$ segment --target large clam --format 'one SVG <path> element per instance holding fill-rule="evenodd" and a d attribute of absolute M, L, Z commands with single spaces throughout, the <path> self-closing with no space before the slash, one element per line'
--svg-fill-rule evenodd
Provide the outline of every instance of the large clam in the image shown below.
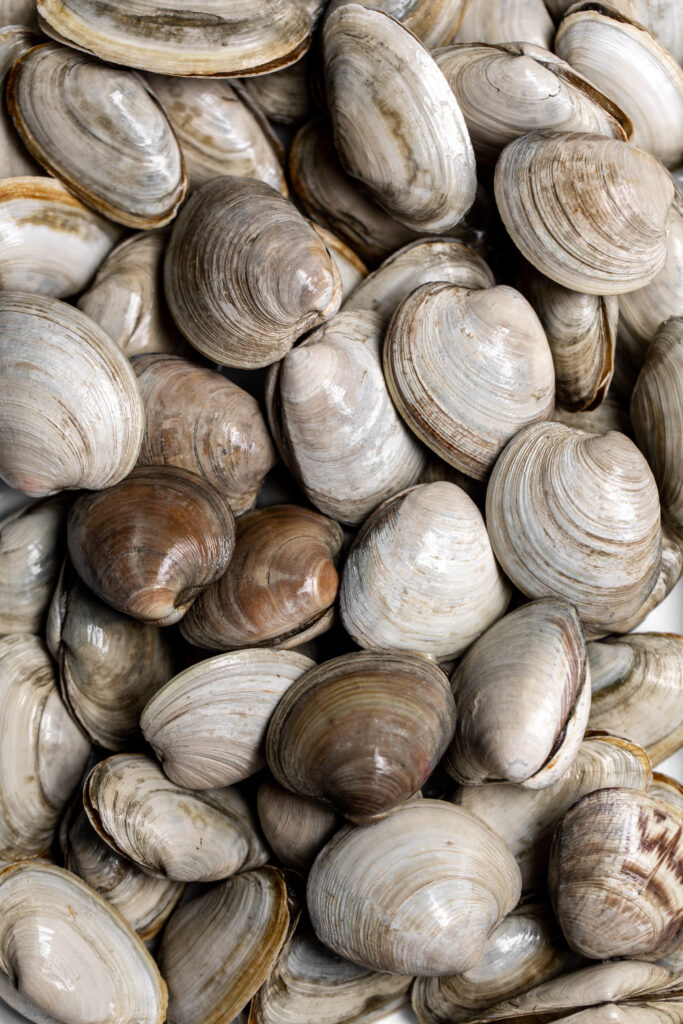
<path fill-rule="evenodd" d="M 683 59 L 683 13 L 677 0 L 609 0 L 610 9 L 619 13 L 646 27 L 659 41 L 680 63 Z M 574 4 L 576 0 L 546 0 L 546 6 L 558 22 Z M 600 4 L 601 9 L 606 5 Z"/>
<path fill-rule="evenodd" d="M 553 36 L 553 24 L 543 0 L 471 0 L 466 6 L 463 19 L 452 41 L 460 43 L 486 43 L 497 44 L 509 42 L 521 42 L 531 43 L 549 50 Z"/>
<path fill-rule="evenodd" d="M 307 871 L 322 848 L 342 825 L 342 821 L 332 807 L 310 798 L 300 796 L 286 789 L 270 778 L 266 778 L 259 787 L 257 798 L 257 808 L 260 825 L 269 845 L 282 864 L 300 871 Z"/>
<path fill-rule="evenodd" d="M 43 502 L 11 514 L 0 521 L 0 635 L 31 633 L 39 633 L 42 629 L 61 563 L 65 539 L 66 503 L 61 497 Z"/>

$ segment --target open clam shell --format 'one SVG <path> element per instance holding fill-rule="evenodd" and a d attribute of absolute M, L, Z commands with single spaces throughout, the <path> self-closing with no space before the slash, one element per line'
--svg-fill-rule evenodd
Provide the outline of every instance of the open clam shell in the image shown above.
<path fill-rule="evenodd" d="M 7 15 L 9 22 L 1 13 L 8 5 L 12 5 L 12 0 L 5 0 L 4 7 L 0 6 L 0 23 L 5 27 L 0 27 L 0 83 L 2 95 L 0 97 L 0 178 L 7 178 L 32 175 L 40 176 L 44 173 L 42 169 L 33 159 L 21 141 L 6 107 L 4 92 L 5 78 L 15 62 L 21 55 L 41 41 L 41 37 L 22 24 L 20 16 L 17 21 L 11 20 L 12 14 Z M 35 20 L 35 0 L 15 0 L 17 7 L 23 2 L 23 8 L 32 8 L 33 20 Z"/>
<path fill-rule="evenodd" d="M 497 44 L 521 41 L 550 49 L 553 37 L 553 24 L 543 0 L 476 0 L 466 5 L 463 19 L 451 41 L 459 43 L 484 43 Z"/>
<path fill-rule="evenodd" d="M 0 635 L 33 633 L 37 634 L 41 632 L 61 565 L 64 546 L 67 505 L 63 497 L 42 502 L 13 513 L 0 521 Z"/>
<path fill-rule="evenodd" d="M 257 798 L 257 810 L 260 824 L 269 845 L 282 864 L 300 871 L 308 871 L 320 850 L 344 823 L 330 806 L 313 799 L 292 793 L 271 778 L 266 778 L 259 787 Z"/>

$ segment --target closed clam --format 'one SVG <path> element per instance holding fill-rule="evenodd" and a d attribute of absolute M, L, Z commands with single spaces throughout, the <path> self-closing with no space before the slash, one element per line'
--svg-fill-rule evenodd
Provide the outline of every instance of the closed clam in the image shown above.
<path fill-rule="evenodd" d="M 612 632 L 625 633 L 632 631 L 641 624 L 647 615 L 663 601 L 671 592 L 679 580 L 683 572 L 683 541 L 669 525 L 665 519 L 662 523 L 662 551 L 658 577 L 654 587 L 644 602 L 635 614 L 625 619 L 619 620 L 612 625 Z"/>
<path fill-rule="evenodd" d="M 6 25 L 13 26 L 24 25 L 30 28 L 37 28 L 37 16 L 35 0 L 0 0 L 0 25 Z"/>
<path fill-rule="evenodd" d="M 265 476 L 275 463 L 275 451 L 256 400 L 252 396 L 216 371 L 198 366 L 175 355 L 151 354 L 134 358 L 133 364 L 145 409 L 145 428 L 139 459 L 139 465 L 164 465 L 177 466 L 196 473 L 227 499 L 234 514 L 238 515 L 252 508 Z"/>
<path fill-rule="evenodd" d="M 152 697 L 142 713 L 140 725 L 147 742 L 152 746 L 167 776 L 178 785 L 199 789 L 230 785 L 248 777 L 265 765 L 265 743 L 268 724 L 278 702 L 299 677 L 313 667 L 314 661 L 297 652 L 254 649 L 238 651 L 198 662 L 172 679 Z"/>
<path fill-rule="evenodd" d="M 453 483 L 437 482 L 418 486 L 382 504 L 360 529 L 344 567 L 340 596 L 341 617 L 346 630 L 360 647 L 416 651 L 444 660 L 455 656 L 469 646 L 488 626 L 503 614 L 510 598 L 509 585 L 501 573 L 493 555 L 481 513 L 467 494 Z"/>
<path fill-rule="evenodd" d="M 381 820 L 361 828 L 350 826 L 341 830 L 320 853 L 311 870 L 307 887 L 307 906 L 317 937 L 333 951 L 369 969 L 433 977 L 463 971 L 481 959 L 491 932 L 515 906 L 520 894 L 519 870 L 501 839 L 471 814 L 441 801 L 423 800 L 403 805 Z"/>
<path fill-rule="evenodd" d="M 95 594 L 120 612 L 157 625 L 169 625 L 182 617 L 200 592 L 221 576 L 231 558 L 234 546 L 234 520 L 228 502 L 201 477 L 174 466 L 137 467 L 121 484 L 100 494 L 82 496 L 74 505 L 69 516 L 68 549 L 76 571 Z"/>
<path fill-rule="evenodd" d="M 680 63 L 683 58 L 683 13 L 677 0 L 609 0 L 609 7 L 646 27 L 675 58 Z M 546 6 L 558 22 L 574 4 L 575 0 L 546 0 Z"/>
<path fill-rule="evenodd" d="M 0 21 L 6 27 L 0 27 L 0 84 L 3 88 L 0 100 L 0 178 L 43 174 L 42 169 L 33 159 L 20 140 L 6 106 L 4 91 L 5 79 L 18 57 L 40 41 L 40 37 L 28 28 L 18 22 L 4 20 L 1 14 L 4 7 L 0 6 Z M 26 0 L 25 5 L 31 7 L 35 16 L 35 0 Z"/>
<path fill-rule="evenodd" d="M 337 563 L 342 541 L 342 531 L 336 522 L 308 509 L 291 505 L 280 505 L 254 511 L 238 519 L 235 554 L 227 570 L 199 599 L 183 623 L 182 632 L 187 641 L 201 647 L 222 650 L 264 645 L 286 648 L 296 647 L 330 628 L 333 618 L 333 607 L 338 587 Z"/>
<path fill-rule="evenodd" d="M 341 303 L 340 277 L 322 241 L 293 205 L 266 184 L 248 178 L 224 177 L 207 183 L 189 199 L 175 225 L 165 261 L 166 298 L 179 329 L 197 350 L 221 364 L 243 368 L 257 368 L 281 359 L 301 334 L 332 316 Z"/>
<path fill-rule="evenodd" d="M 91 745 L 70 717 L 60 698 L 52 663 L 40 640 L 27 634 L 0 638 L 0 736 L 0 861 L 10 861 L 40 855 L 49 849 L 59 817 L 85 766 Z"/>
<path fill-rule="evenodd" d="M 342 825 L 342 821 L 331 807 L 316 800 L 298 795 L 281 786 L 274 779 L 266 778 L 259 787 L 257 798 L 257 810 L 260 824 L 269 845 L 279 860 L 286 866 L 301 871 L 307 871 L 322 848 Z"/>
<path fill-rule="evenodd" d="M 254 76 L 243 80 L 242 85 L 252 103 L 266 115 L 269 120 L 288 125 L 301 123 L 313 115 L 315 108 L 309 87 L 309 76 L 310 64 L 307 54 L 295 63 L 266 75 Z"/>
<path fill-rule="evenodd" d="M 42 629 L 60 567 L 65 543 L 66 503 L 62 497 L 36 504 L 0 519 L 0 635 L 32 633 L 39 633 Z"/>
<path fill-rule="evenodd" d="M 343 300 L 354 291 L 356 287 L 368 274 L 368 269 L 363 262 L 344 241 L 332 232 L 312 221 L 314 229 L 325 245 L 339 273 Z"/>
<path fill-rule="evenodd" d="M 387 330 L 383 358 L 388 387 L 400 413 L 416 435 L 445 461 L 475 479 L 486 479 L 504 446 L 526 425 L 551 418 L 554 400 L 553 360 L 543 328 L 529 303 L 519 292 L 505 285 L 471 291 L 448 284 L 437 283 L 421 286 L 400 304 Z"/>
<path fill-rule="evenodd" d="M 117 853 L 131 860 L 149 874 L 177 881 L 212 881 L 266 863 L 267 853 L 246 800 L 236 789 L 229 787 L 198 792 L 176 786 L 166 778 L 157 763 L 142 754 L 118 754 L 103 760 L 93 768 L 84 785 L 83 800 L 89 820 L 103 840 Z"/>
<path fill-rule="evenodd" d="M 624 142 L 582 133 L 540 132 L 523 136 L 506 146 L 496 166 L 495 191 L 499 212 L 511 237 L 526 259 L 552 280 L 573 290 L 600 295 L 628 293 L 649 283 L 663 267 L 667 253 L 667 225 L 674 192 L 673 182 L 663 166 L 651 155 Z"/>
<path fill-rule="evenodd" d="M 464 16 L 458 29 L 453 38 L 454 43 L 492 43 L 521 42 L 532 43 L 549 50 L 552 43 L 553 33 L 553 24 L 543 0 L 471 0 L 465 7 Z"/>
<path fill-rule="evenodd" d="M 587 630 L 608 632 L 614 624 L 639 610 L 658 578 L 661 550 L 660 510 L 655 482 L 644 457 L 627 437 L 615 432 L 594 436 L 554 422 L 528 426 L 509 443 L 495 466 L 486 494 L 487 524 L 493 551 L 510 580 L 529 597 L 562 596 L 574 602 Z"/>
<path fill-rule="evenodd" d="M 130 72 L 108 67 L 68 48 L 50 43 L 35 47 L 14 64 L 7 86 L 8 106 L 23 142 L 40 164 L 57 177 L 86 205 L 129 228 L 158 227 L 171 221 L 186 193 L 187 179 L 178 142 L 161 106 L 145 87 L 141 79 Z M 83 95 L 90 97 L 87 106 L 82 103 Z"/>
<path fill-rule="evenodd" d="M 458 29 L 468 5 L 468 0 L 373 0 L 363 6 L 383 12 L 397 20 L 421 40 L 428 49 L 442 45 L 450 40 Z M 326 16 L 340 6 L 354 0 L 332 0 L 326 9 Z"/>
<path fill-rule="evenodd" d="M 54 298 L 24 293 L 3 293 L 0 297 L 0 474 L 11 486 L 37 497 L 65 489 L 103 489 L 125 478 L 136 462 L 143 433 L 143 409 L 135 376 L 129 364 L 106 332 L 81 312 Z"/>

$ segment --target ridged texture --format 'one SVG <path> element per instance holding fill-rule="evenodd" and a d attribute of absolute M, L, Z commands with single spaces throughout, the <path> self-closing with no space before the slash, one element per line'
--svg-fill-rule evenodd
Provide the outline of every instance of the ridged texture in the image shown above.
<path fill-rule="evenodd" d="M 0 635 L 33 633 L 38 635 L 42 630 L 56 581 L 58 577 L 66 541 L 66 527 L 67 504 L 62 497 L 37 504 L 13 513 L 0 521 Z"/>
<path fill-rule="evenodd" d="M 585 410 L 581 412 L 569 412 L 557 405 L 553 414 L 553 420 L 576 429 L 595 434 L 604 434 L 610 431 L 616 431 L 629 437 L 633 435 L 628 408 L 628 403 L 617 389 L 613 387 L 599 406 L 592 410 Z"/>
<path fill-rule="evenodd" d="M 341 285 L 338 273 L 322 241 L 290 202 L 264 183 L 245 178 L 228 177 L 211 180 L 188 200 L 174 228 L 164 264 L 166 298 L 178 327 L 194 347 L 204 355 L 224 365 L 242 368 L 262 367 L 282 358 L 302 334 L 324 321 L 338 309 L 341 301 Z"/>
<path fill-rule="evenodd" d="M 648 29 L 659 41 L 679 62 L 683 61 L 683 12 L 678 0 L 609 0 L 609 6 Z M 558 22 L 576 0 L 546 0 L 546 5 Z"/>
<path fill-rule="evenodd" d="M 549 49 L 552 43 L 553 33 L 553 25 L 543 0 L 469 0 L 459 28 L 453 39 L 454 42 L 463 43 L 476 42 L 499 43 L 525 41 Z"/>
<path fill-rule="evenodd" d="M 630 632 L 642 623 L 646 616 L 664 600 L 674 588 L 683 573 L 683 542 L 664 519 L 662 523 L 662 551 L 659 572 L 654 588 L 635 614 L 613 624 L 612 632 L 625 633 Z"/>
<path fill-rule="evenodd" d="M 358 284 L 368 275 L 368 269 L 363 262 L 343 240 L 333 233 L 315 222 L 311 222 L 314 229 L 325 245 L 338 271 L 341 283 L 343 300 L 347 298 L 355 289 Z"/>
<path fill-rule="evenodd" d="M 268 776 L 259 787 L 257 797 L 257 810 L 260 824 L 267 841 L 276 856 L 284 865 L 307 873 L 321 849 L 341 826 L 343 822 L 331 807 L 316 800 L 294 794 Z"/>
<path fill-rule="evenodd" d="M 468 0 L 371 0 L 373 2 L 362 5 L 374 10 L 381 11 L 395 19 L 419 38 L 428 49 L 444 44 L 452 37 L 458 28 L 468 4 Z M 340 6 L 354 0 L 331 0 L 326 9 L 326 16 Z"/>
<path fill-rule="evenodd" d="M 5 293 L 0 296 L 0 473 L 11 486 L 38 498 L 65 489 L 103 489 L 123 479 L 130 472 L 138 456 L 143 430 L 143 408 L 134 374 L 127 360 L 102 328 L 79 311 L 54 298 L 23 293 Z"/>
<path fill-rule="evenodd" d="M 272 121 L 287 125 L 300 123 L 312 116 L 316 109 L 309 87 L 309 75 L 310 65 L 308 54 L 286 68 L 267 74 L 248 78 L 243 81 L 242 85 L 251 101 Z"/>
<path fill-rule="evenodd" d="M 6 26 L 0 29 L 0 83 L 2 87 L 0 99 L 0 178 L 44 174 L 43 170 L 33 159 L 20 140 L 6 106 L 4 91 L 6 77 L 17 59 L 30 48 L 43 40 L 30 29 L 36 26 L 24 27 L 25 19 L 20 17 L 21 12 L 17 10 L 17 21 L 12 20 L 12 8 L 23 2 L 24 8 L 31 8 L 35 23 L 35 0 L 5 0 L 0 1 L 0 25 Z M 3 14 L 9 5 L 10 13 Z"/>
<path fill-rule="evenodd" d="M 505 573 L 527 597 L 564 596 L 576 605 L 586 628 L 599 632 L 609 631 L 615 623 L 637 611 L 653 589 L 658 576 L 661 551 L 660 508 L 655 482 L 644 458 L 630 440 L 618 433 L 590 435 L 553 422 L 527 427 L 510 442 L 495 466 L 487 491 L 486 516 L 491 545 Z"/>
<path fill-rule="evenodd" d="M 324 19 L 323 36 L 326 88 L 338 153 L 347 172 L 368 186 L 379 204 L 397 219 L 418 232 L 441 232 L 456 224 L 470 208 L 475 198 L 476 176 L 474 157 L 465 123 L 453 93 L 429 53 L 414 36 L 386 14 L 346 3 Z"/>
<path fill-rule="evenodd" d="M 671 777 L 658 772 L 654 772 L 650 783 L 647 790 L 650 795 L 670 805 L 679 812 L 683 812 L 683 785 L 679 782 Z M 678 953 L 671 955 L 681 962 L 682 970 L 683 968 L 683 953 L 679 949 Z"/>

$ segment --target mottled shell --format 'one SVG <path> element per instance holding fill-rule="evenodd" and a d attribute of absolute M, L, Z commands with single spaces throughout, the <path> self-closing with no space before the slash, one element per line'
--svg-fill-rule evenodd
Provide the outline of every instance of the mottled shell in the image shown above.
<path fill-rule="evenodd" d="M 40 164 L 57 177 L 85 204 L 115 221 L 134 228 L 158 227 L 172 220 L 187 190 L 187 179 L 178 142 L 162 108 L 136 74 L 102 65 L 85 55 L 52 43 L 37 46 L 18 60 L 12 69 L 7 88 L 8 106 L 23 142 Z"/>
<path fill-rule="evenodd" d="M 460 43 L 489 43 L 524 42 L 550 49 L 553 37 L 553 24 L 543 0 L 470 0 L 465 9 L 464 17 L 452 41 Z"/>
<path fill-rule="evenodd" d="M 37 634 L 41 632 L 61 565 L 66 538 L 65 530 L 67 509 L 66 501 L 62 497 L 39 503 L 11 514 L 0 521 L 0 635 L 33 633 Z"/>
<path fill-rule="evenodd" d="M 79 311 L 54 298 L 24 293 L 3 293 L 0 300 L 0 475 L 12 486 L 36 498 L 65 489 L 103 489 L 123 479 L 136 463 L 143 430 L 143 408 L 134 374 L 127 360 L 102 328 Z"/>
<path fill-rule="evenodd" d="M 333 233 L 325 228 L 311 221 L 314 229 L 325 245 L 339 273 L 342 290 L 342 298 L 346 299 L 355 289 L 360 282 L 368 275 L 368 269 L 362 261 L 349 246 Z"/>
<path fill-rule="evenodd" d="M 285 68 L 267 74 L 248 78 L 243 81 L 242 85 L 252 103 L 266 115 L 269 120 L 288 125 L 301 123 L 314 114 L 315 108 L 309 87 L 309 78 L 310 62 L 307 54 L 295 63 Z"/>
<path fill-rule="evenodd" d="M 33 159 L 20 140 L 6 106 L 4 87 L 6 76 L 17 59 L 29 49 L 41 41 L 41 37 L 22 24 L 21 12 L 17 11 L 17 21 L 12 20 L 11 13 L 7 16 L 2 14 L 8 4 L 13 4 L 12 0 L 0 0 L 0 24 L 6 27 L 0 28 L 0 123 L 0 178 L 7 178 L 29 175 L 43 175 L 43 170 Z M 35 0 L 23 0 L 24 7 L 33 8 L 33 14 L 35 19 Z M 14 0 L 17 6 L 22 0 Z"/>
<path fill-rule="evenodd" d="M 165 262 L 165 294 L 177 326 L 200 353 L 222 364 L 242 368 L 257 368 L 281 359 L 301 335 L 334 314 L 342 301 L 340 277 L 322 241 L 293 205 L 265 183 L 246 178 L 224 177 L 208 182 L 188 200 L 175 224 Z"/>
<path fill-rule="evenodd" d="M 371 9 L 381 11 L 397 20 L 422 41 L 426 48 L 431 49 L 448 41 L 455 35 L 468 5 L 468 0 L 373 0 L 363 5 Z M 331 0 L 326 9 L 326 16 L 340 6 L 354 0 Z"/>
<path fill-rule="evenodd" d="M 587 628 L 606 632 L 619 620 L 637 612 L 653 588 L 658 576 L 661 551 L 660 508 L 655 482 L 643 456 L 628 438 L 615 432 L 594 436 L 554 422 L 527 427 L 511 441 L 497 462 L 487 489 L 486 520 L 492 547 L 508 578 L 529 597 L 563 596 L 575 604 Z"/>
<path fill-rule="evenodd" d="M 182 617 L 200 592 L 222 575 L 234 550 L 234 520 L 228 502 L 203 479 L 183 469 L 157 466 L 136 468 L 122 483 L 100 494 L 82 496 L 74 505 L 69 515 L 68 548 L 74 566 L 86 584 L 103 600 L 126 615 L 159 625 L 169 625 Z"/>
<path fill-rule="evenodd" d="M 331 807 L 316 800 L 294 794 L 270 778 L 266 778 L 259 787 L 257 798 L 257 810 L 260 824 L 269 845 L 279 860 L 286 866 L 307 873 L 321 849 L 341 826 L 343 822 Z"/>

